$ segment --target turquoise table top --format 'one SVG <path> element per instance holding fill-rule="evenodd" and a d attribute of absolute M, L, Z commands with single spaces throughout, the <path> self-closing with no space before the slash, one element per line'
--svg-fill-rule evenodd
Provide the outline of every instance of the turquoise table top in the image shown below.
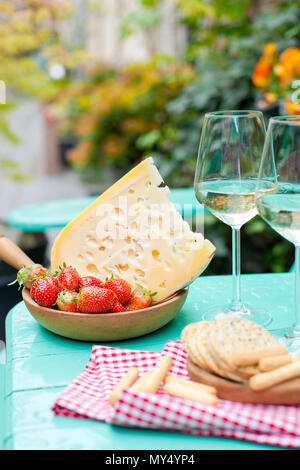
<path fill-rule="evenodd" d="M 50 449 L 55 450 L 86 449 L 93 450 L 132 450 L 149 449 L 156 450 L 247 449 L 279 449 L 279 447 L 266 446 L 239 440 L 210 437 L 199 437 L 178 433 L 117 427 L 96 421 L 55 416 L 50 409 L 59 393 L 84 369 L 91 353 L 92 343 L 74 341 L 55 335 L 41 327 L 33 318 L 21 301 L 9 312 L 6 322 L 6 351 L 4 399 L 5 403 L 5 417 L 3 447 L 6 450 Z M 123 342 L 108 344 L 119 347 L 160 351 L 168 339 L 179 339 L 181 331 L 186 324 L 200 320 L 207 307 L 217 303 L 221 299 L 230 301 L 232 276 L 202 276 L 192 284 L 186 303 L 176 318 L 166 326 L 158 331 L 146 336 Z M 292 323 L 293 297 L 293 273 L 277 274 L 248 275 L 242 276 L 242 292 L 244 300 L 271 312 L 274 317 L 269 329 L 285 328 Z"/>
<path fill-rule="evenodd" d="M 43 231 L 49 228 L 59 228 L 64 226 L 96 199 L 95 195 L 90 197 L 77 198 L 36 203 L 19 207 L 11 211 L 7 219 L 8 225 L 21 230 L 34 232 Z M 201 211 L 202 207 L 197 201 L 194 192 L 193 188 L 180 188 L 171 190 L 169 196 L 170 200 L 174 203 L 181 214 L 187 217 Z"/>

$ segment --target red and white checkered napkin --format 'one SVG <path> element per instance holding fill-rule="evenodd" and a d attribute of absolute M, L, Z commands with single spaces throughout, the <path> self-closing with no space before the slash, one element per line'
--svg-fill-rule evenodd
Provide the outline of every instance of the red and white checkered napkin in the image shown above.
<path fill-rule="evenodd" d="M 149 394 L 135 391 L 129 388 L 123 391 L 118 402 L 113 407 L 108 404 L 108 397 L 113 389 L 130 367 L 136 366 L 141 374 L 145 373 L 148 369 L 154 367 L 162 355 L 167 354 L 173 358 L 173 365 L 170 374 L 187 379 L 186 356 L 180 341 L 168 341 L 162 353 L 97 346 L 93 346 L 91 356 L 86 367 L 58 397 L 52 409 L 56 415 L 96 419 L 114 424 L 132 427 L 151 428 L 174 431 L 197 435 L 226 437 L 252 441 L 257 443 L 300 448 L 300 406 L 288 406 L 249 404 L 220 400 L 216 406 L 209 406 L 187 400 L 169 396 L 160 390 L 158 394 Z"/>

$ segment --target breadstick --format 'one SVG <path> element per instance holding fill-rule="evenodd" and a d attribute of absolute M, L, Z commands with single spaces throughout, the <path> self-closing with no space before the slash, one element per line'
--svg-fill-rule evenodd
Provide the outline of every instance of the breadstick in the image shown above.
<path fill-rule="evenodd" d="M 195 388 L 190 386 L 188 381 L 186 381 L 186 384 L 170 380 L 165 383 L 164 387 L 164 391 L 169 394 L 176 397 L 183 398 L 194 401 L 213 406 L 217 404 L 218 399 L 215 395 L 206 392 L 202 390 L 195 390 Z"/>
<path fill-rule="evenodd" d="M 292 356 L 288 354 L 283 354 L 285 355 L 280 355 L 274 356 L 264 357 L 259 360 L 259 368 L 260 372 L 266 372 L 277 368 L 290 363 L 292 362 Z"/>
<path fill-rule="evenodd" d="M 259 360 L 264 357 L 279 355 L 288 354 L 287 348 L 285 346 L 278 343 L 270 347 L 254 351 L 233 351 L 232 356 L 232 360 L 236 366 L 240 366 L 255 365 Z"/>
<path fill-rule="evenodd" d="M 165 383 L 174 382 L 186 385 L 187 383 L 190 387 L 195 389 L 196 390 L 201 390 L 201 391 L 215 395 L 217 395 L 217 391 L 215 387 L 204 384 L 189 380 L 185 380 L 174 376 L 168 375 L 166 378 Z"/>
<path fill-rule="evenodd" d="M 111 393 L 109 397 L 109 402 L 112 406 L 118 399 L 120 394 L 124 388 L 129 387 L 135 382 L 138 376 L 138 369 L 135 367 L 131 367 L 127 372 Z"/>
<path fill-rule="evenodd" d="M 139 390 L 144 392 L 151 393 L 155 393 L 158 391 L 160 384 L 164 379 L 166 375 L 171 368 L 172 364 L 172 359 L 167 356 L 163 356 L 163 358 L 158 362 L 145 381 L 139 386 Z"/>
<path fill-rule="evenodd" d="M 296 377 L 300 376 L 300 361 L 298 361 L 291 363 L 270 371 L 257 374 L 249 379 L 249 387 L 255 391 L 259 391 L 264 390 L 273 386 L 280 383 Z"/>
<path fill-rule="evenodd" d="M 145 374 L 138 378 L 138 380 L 133 384 L 131 388 L 135 390 L 143 390 L 143 388 L 145 384 L 149 378 L 152 373 L 153 369 L 148 371 Z"/>

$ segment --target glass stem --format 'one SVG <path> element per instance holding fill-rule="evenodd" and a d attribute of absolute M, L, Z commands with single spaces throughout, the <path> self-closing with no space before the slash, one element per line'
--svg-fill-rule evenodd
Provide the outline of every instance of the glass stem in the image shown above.
<path fill-rule="evenodd" d="M 300 335 L 300 246 L 295 245 L 295 305 L 294 310 L 295 308 L 293 327 L 294 332 Z"/>
<path fill-rule="evenodd" d="M 232 272 L 233 280 L 232 278 L 233 286 L 233 291 L 232 310 L 239 310 L 241 306 L 240 283 L 241 262 L 240 239 L 240 228 L 232 228 Z"/>

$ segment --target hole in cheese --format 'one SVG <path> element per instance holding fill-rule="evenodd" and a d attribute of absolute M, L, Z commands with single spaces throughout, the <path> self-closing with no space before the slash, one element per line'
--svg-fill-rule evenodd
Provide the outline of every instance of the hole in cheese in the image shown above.
<path fill-rule="evenodd" d="M 88 240 L 87 240 L 86 244 L 91 248 L 97 248 L 98 244 L 97 240 L 93 238 L 92 238 Z"/>
<path fill-rule="evenodd" d="M 103 244 L 103 246 L 105 246 L 107 248 L 111 248 L 113 245 L 113 240 L 108 236 L 106 237 L 101 240 Z"/>
<path fill-rule="evenodd" d="M 87 271 L 94 274 L 98 274 L 98 270 L 95 264 L 90 263 L 90 265 L 89 263 L 86 267 Z"/>
<path fill-rule="evenodd" d="M 130 258 L 134 258 L 139 256 L 139 253 L 134 251 L 133 249 L 129 249 L 128 252 L 128 257 Z"/>
<path fill-rule="evenodd" d="M 144 271 L 140 269 L 136 269 L 135 271 L 139 277 L 145 277 L 145 273 Z"/>
<path fill-rule="evenodd" d="M 119 264 L 116 266 L 118 270 L 123 271 L 127 271 L 129 269 L 129 265 L 128 264 L 122 265 L 123 264 Z"/>
<path fill-rule="evenodd" d="M 86 254 L 86 258 L 91 261 L 94 261 L 94 254 L 91 252 L 87 251 Z"/>

